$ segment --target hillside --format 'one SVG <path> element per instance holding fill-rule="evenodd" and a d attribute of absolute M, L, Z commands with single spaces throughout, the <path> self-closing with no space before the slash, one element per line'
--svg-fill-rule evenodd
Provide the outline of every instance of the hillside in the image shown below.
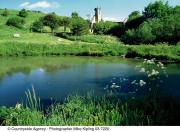
<path fill-rule="evenodd" d="M 64 44 L 68 44 L 72 43 L 72 41 L 66 40 L 61 38 L 60 40 L 59 37 L 52 36 L 51 34 L 44 34 L 34 33 L 30 33 L 29 29 L 32 23 L 37 20 L 41 17 L 42 17 L 46 14 L 41 13 L 28 11 L 28 15 L 25 19 L 25 24 L 23 28 L 24 29 L 20 29 L 13 27 L 11 27 L 6 25 L 6 21 L 11 17 L 17 16 L 17 15 L 19 11 L 15 10 L 9 10 L 9 14 L 8 16 L 4 16 L 0 15 L 0 43 L 9 42 L 27 43 L 42 44 L 58 44 L 62 43 Z M 15 38 L 14 39 L 13 34 L 17 33 L 20 34 L 21 37 L 19 38 Z M 50 32 L 50 29 L 47 27 L 46 26 L 43 30 L 47 31 L 45 32 Z M 0 13 L 1 15 L 3 11 L 3 10 L 1 8 Z M 59 30 L 62 28 L 58 29 Z"/>

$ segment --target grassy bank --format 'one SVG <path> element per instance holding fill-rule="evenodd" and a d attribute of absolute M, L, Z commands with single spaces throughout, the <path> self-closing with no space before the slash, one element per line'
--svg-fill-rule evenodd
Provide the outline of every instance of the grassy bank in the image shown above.
<path fill-rule="evenodd" d="M 124 125 L 179 125 L 180 123 L 178 119 L 179 117 L 179 104 L 177 104 L 172 100 L 166 99 L 150 96 L 148 96 L 142 100 L 130 100 L 123 102 L 119 100 L 114 95 L 108 94 L 103 97 L 98 97 L 94 98 L 91 93 L 86 96 L 78 96 L 76 95 L 67 97 L 63 104 L 54 104 L 50 106 L 42 111 L 39 106 L 37 102 L 38 98 L 34 98 L 33 92 L 30 98 L 29 96 L 30 105 L 25 106 L 18 104 L 14 107 L 9 108 L 5 107 L 0 107 L 0 125 L 12 125 L 39 126 L 46 125 L 50 126 L 79 125 L 87 126 L 100 125 L 117 125 L 115 126 Z"/>
<path fill-rule="evenodd" d="M 103 44 L 105 45 L 93 44 L 83 43 L 75 42 L 72 44 L 63 44 L 53 45 L 43 44 L 39 43 L 39 44 L 30 43 L 26 44 L 17 42 L 13 41 L 15 42 L 8 42 L 0 43 L 0 56 L 39 56 L 58 55 L 77 55 L 88 56 L 109 56 L 107 55 L 113 56 L 117 56 L 122 55 L 126 53 L 126 48 L 123 47 L 125 46 L 119 45 L 111 45 Z"/>
<path fill-rule="evenodd" d="M 120 56 L 125 55 L 128 57 L 132 58 L 136 57 L 147 58 L 156 58 L 161 60 L 165 60 L 180 61 L 180 47 L 178 44 L 177 46 L 159 45 L 154 46 L 152 45 L 145 45 L 127 46 L 119 44 L 94 44 L 79 42 L 75 41 L 70 44 L 51 44 L 53 45 L 38 43 L 28 43 L 16 41 L 9 41 L 11 42 L 6 41 L 2 42 L 1 40 L 0 45 L 0 56 L 46 56 L 57 55 L 55 56 L 64 55 L 87 56 Z"/>

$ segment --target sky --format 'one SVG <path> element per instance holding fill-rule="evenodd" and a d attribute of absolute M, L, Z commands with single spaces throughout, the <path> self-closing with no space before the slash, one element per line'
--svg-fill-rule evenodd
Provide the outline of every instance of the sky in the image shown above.
<path fill-rule="evenodd" d="M 23 9 L 23 8 L 31 10 L 38 10 L 42 11 L 46 13 L 50 12 L 54 12 L 59 15 L 64 16 L 70 16 L 73 11 L 75 11 L 79 13 L 79 15 L 85 18 L 89 18 L 86 16 L 89 14 L 94 15 L 94 8 L 98 6 L 101 7 L 102 11 L 102 15 L 104 20 L 121 21 L 128 17 L 128 16 L 131 12 L 136 10 L 142 12 L 144 8 L 145 7 L 151 2 L 157 1 L 155 0 L 0 0 L 0 8 L 17 9 Z M 171 6 L 180 5 L 180 0 L 169 0 L 168 1 Z M 161 0 L 165 2 L 168 0 L 163 0 Z"/>

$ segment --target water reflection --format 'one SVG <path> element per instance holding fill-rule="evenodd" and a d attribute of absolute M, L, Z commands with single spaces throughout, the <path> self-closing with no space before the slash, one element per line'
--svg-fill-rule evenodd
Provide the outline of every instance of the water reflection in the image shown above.
<path fill-rule="evenodd" d="M 136 79 L 145 79 L 142 74 L 135 70 L 135 66 L 142 62 L 137 60 L 113 58 L 103 58 L 81 57 L 27 57 L 25 58 L 0 58 L 0 105 L 11 106 L 25 99 L 25 92 L 27 89 L 31 89 L 33 85 L 37 93 L 41 98 L 41 100 L 47 103 L 51 102 L 51 98 L 57 101 L 63 101 L 65 97 L 70 94 L 75 93 L 86 94 L 87 91 L 94 90 L 95 94 L 101 96 L 106 92 L 105 88 L 113 83 L 117 84 L 121 88 L 117 91 L 122 95 L 126 95 L 133 91 L 133 86 L 132 88 L 131 82 Z M 168 73 L 170 77 L 168 79 L 164 85 L 162 90 L 165 93 L 172 94 L 173 96 L 180 97 L 180 89 L 178 89 L 178 85 L 180 77 L 179 65 L 174 64 L 168 66 Z"/>

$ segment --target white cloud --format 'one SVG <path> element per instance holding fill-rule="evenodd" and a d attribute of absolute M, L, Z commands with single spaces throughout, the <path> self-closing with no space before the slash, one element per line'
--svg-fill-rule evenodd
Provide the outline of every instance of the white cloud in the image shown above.
<path fill-rule="evenodd" d="M 19 6 L 27 9 L 31 9 L 44 8 L 58 8 L 59 6 L 60 5 L 56 2 L 50 2 L 52 3 L 45 1 L 39 1 L 35 3 L 25 2 L 23 3 Z"/>
<path fill-rule="evenodd" d="M 116 22 L 120 21 L 120 20 L 114 17 L 104 17 L 103 20 L 106 21 L 111 21 Z"/>
<path fill-rule="evenodd" d="M 24 7 L 29 5 L 31 3 L 27 2 L 23 2 L 25 3 L 20 4 L 20 7 Z"/>

